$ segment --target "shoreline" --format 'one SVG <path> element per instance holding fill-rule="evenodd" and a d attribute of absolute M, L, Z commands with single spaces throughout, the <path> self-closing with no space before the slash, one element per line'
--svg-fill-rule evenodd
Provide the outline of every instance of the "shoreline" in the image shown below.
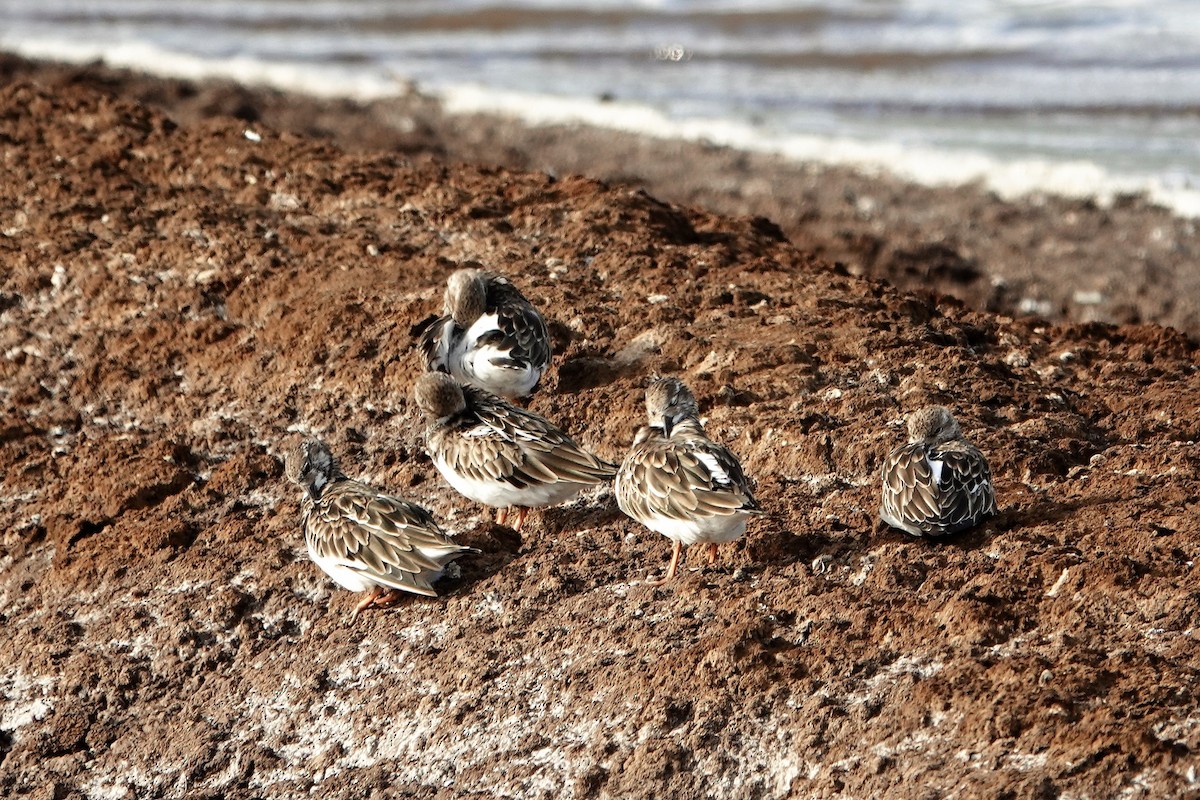
<path fill-rule="evenodd" d="M 726 215 L 768 217 L 797 246 L 843 266 L 849 273 L 884 279 L 901 289 L 950 295 L 972 307 L 1012 316 L 1034 316 L 1054 321 L 1163 324 L 1197 338 L 1200 333 L 1200 244 L 1196 237 L 1197 223 L 1137 196 L 1118 197 L 1108 208 L 1092 201 L 1040 194 L 1009 201 L 978 186 L 932 187 L 843 167 L 796 163 L 782 157 L 680 140 L 666 140 L 602 128 L 563 125 L 531 126 L 513 118 L 489 114 L 449 115 L 438 101 L 414 89 L 403 96 L 378 100 L 326 99 L 219 80 L 194 81 L 159 77 L 95 64 L 81 66 L 0 56 L 0 81 L 21 77 L 48 83 L 86 83 L 158 108 L 185 125 L 222 114 L 309 136 L 327 138 L 349 152 L 389 151 L 562 175 L 579 174 L 645 191 L 665 201 L 695 206 Z"/>
<path fill-rule="evenodd" d="M 0 433 L 0 596 L 9 637 L 0 643 L 0 796 L 219 796 L 631 798 L 740 797 L 1108 796 L 1175 797 L 1195 790 L 1197 635 L 1193 619 L 1200 464 L 1200 346 L 1158 326 L 1055 325 L 979 312 L 856 277 L 786 240 L 769 220 L 668 204 L 629 184 L 462 163 L 428 155 L 438 131 L 412 128 L 411 150 L 346 152 L 332 143 L 213 113 L 223 102 L 260 119 L 277 107 L 351 132 L 336 105 L 318 109 L 292 98 L 150 81 L 141 87 L 200 115 L 166 114 L 113 93 L 137 85 L 90 70 L 0 87 L 0 149 L 8 166 L 1 188 L 0 391 L 13 413 Z M 670 558 L 668 541 L 623 515 L 606 489 L 563 507 L 537 510 L 519 533 L 455 493 L 430 464 L 411 390 L 421 371 L 413 330 L 438 309 L 451 271 L 484 264 L 511 277 L 548 318 L 555 358 L 530 406 L 605 460 L 621 459 L 645 419 L 645 376 L 676 374 L 696 393 L 708 432 L 738 456 L 766 513 L 711 566 L 694 552 L 669 586 L 646 585 Z M 432 598 L 414 597 L 351 621 L 354 597 L 333 585 L 305 554 L 296 492 L 279 459 L 297 432 L 324 438 L 349 474 L 425 506 L 472 554 Z M 946 543 L 876 529 L 881 461 L 902 439 L 902 416 L 930 402 L 949 405 L 991 465 L 1001 513 Z"/>
<path fill-rule="evenodd" d="M 240 57 L 206 58 L 162 48 L 149 42 L 128 42 L 115 46 L 100 44 L 83 48 L 48 39 L 10 44 L 12 55 L 38 63 L 82 66 L 99 64 L 161 79 L 229 83 L 327 101 L 348 100 L 361 103 L 394 101 L 397 96 L 418 92 L 437 103 L 448 116 L 479 116 L 509 119 L 527 127 L 586 127 L 663 141 L 677 140 L 776 158 L 788 164 L 842 168 L 866 175 L 886 174 L 899 181 L 935 188 L 976 185 L 1009 201 L 1044 195 L 1071 200 L 1092 200 L 1106 208 L 1128 197 L 1140 197 L 1184 219 L 1200 220 L 1200 189 L 1190 189 L 1181 176 L 1123 174 L 1084 155 L 1052 157 L 1037 150 L 1007 157 L 966 145 L 952 150 L 840 136 L 765 131 L 736 117 L 675 119 L 653 107 L 603 94 L 597 97 L 547 95 L 467 83 L 433 88 L 402 74 L 315 67 L 304 62 L 260 61 Z"/>

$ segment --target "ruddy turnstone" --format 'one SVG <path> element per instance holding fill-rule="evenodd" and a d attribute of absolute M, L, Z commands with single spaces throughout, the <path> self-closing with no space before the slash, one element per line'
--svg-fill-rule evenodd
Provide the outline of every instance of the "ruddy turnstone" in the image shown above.
<path fill-rule="evenodd" d="M 912 413 L 907 419 L 909 442 L 891 451 L 882 465 L 882 501 L 879 515 L 886 524 L 915 536 L 940 537 L 970 528 L 996 512 L 993 484 L 986 459 L 976 447 L 965 439 L 958 423 L 946 407 L 929 406 Z"/>
<path fill-rule="evenodd" d="M 431 585 L 441 576 L 447 564 L 466 553 L 480 551 L 459 545 L 445 535 L 426 509 L 400 498 L 381 494 L 366 484 L 347 478 L 339 469 L 328 447 L 321 440 L 302 440 L 288 456 L 286 466 L 287 476 L 304 489 L 302 501 L 302 527 L 311 559 L 341 587 L 354 592 L 371 592 L 355 608 L 351 619 L 368 606 L 393 604 L 405 591 L 427 596 L 437 596 Z"/>
<path fill-rule="evenodd" d="M 549 365 L 551 356 L 549 333 L 543 317 L 507 278 L 475 269 L 455 271 L 449 278 L 444 299 L 444 314 L 424 330 L 419 341 L 428 371 L 448 372 L 461 382 L 473 385 L 510 400 L 516 400 L 532 394 Z"/>
<path fill-rule="evenodd" d="M 459 384 L 452 376 L 441 373 L 426 373 L 417 381 L 414 391 L 415 402 L 429 420 L 425 434 L 427 450 L 440 474 L 459 492 L 470 499 L 499 509 L 496 522 L 506 524 L 510 507 L 517 508 L 514 528 L 520 530 L 530 507 L 552 506 L 571 500 L 588 487 L 612 479 L 616 467 L 586 451 L 545 418 L 516 407 L 497 396 L 474 386 Z"/>
<path fill-rule="evenodd" d="M 715 561 L 718 545 L 742 537 L 749 517 L 762 513 L 738 459 L 726 447 L 709 439 L 700 421 L 695 396 L 676 378 L 655 379 L 646 390 L 646 407 L 650 424 L 638 430 L 631 449 L 616 475 L 616 496 L 622 512 L 673 541 L 672 557 L 665 577 L 647 584 L 660 586 L 675 576 L 683 545 L 707 543 L 710 564 Z"/>

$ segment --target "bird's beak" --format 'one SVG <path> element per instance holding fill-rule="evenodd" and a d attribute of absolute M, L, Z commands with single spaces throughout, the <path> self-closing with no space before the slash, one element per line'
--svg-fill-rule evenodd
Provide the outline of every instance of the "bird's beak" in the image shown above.
<path fill-rule="evenodd" d="M 663 420 L 663 426 L 664 434 L 667 438 L 670 436 L 674 425 L 674 420 L 668 415 L 664 415 Z"/>

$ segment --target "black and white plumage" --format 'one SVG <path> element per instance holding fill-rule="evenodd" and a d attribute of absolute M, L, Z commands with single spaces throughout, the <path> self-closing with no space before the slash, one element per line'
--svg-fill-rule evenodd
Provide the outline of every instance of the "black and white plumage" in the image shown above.
<path fill-rule="evenodd" d="M 673 578 L 683 546 L 699 543 L 708 544 L 710 564 L 715 558 L 718 544 L 732 541 L 744 535 L 748 518 L 762 513 L 738 459 L 724 446 L 709 439 L 699 419 L 697 402 L 688 388 L 676 378 L 655 379 L 645 392 L 649 424 L 637 432 L 631 449 L 619 469 L 616 480 L 616 493 L 619 507 L 627 515 L 673 541 L 672 557 L 666 576 L 650 585 L 659 585 Z"/>
<path fill-rule="evenodd" d="M 940 537 L 969 529 L 997 511 L 990 471 L 985 457 L 976 447 L 965 439 L 957 422 L 949 410 L 941 406 L 929 406 L 910 415 L 907 420 L 909 441 L 891 451 L 882 465 L 882 501 L 879 515 L 886 524 L 915 536 Z"/>
<path fill-rule="evenodd" d="M 398 599 L 401 591 L 436 597 L 432 584 L 442 575 L 447 564 L 466 553 L 480 551 L 457 544 L 444 533 L 427 510 L 406 500 L 379 493 L 369 485 L 347 478 L 338 467 L 328 447 L 319 440 L 311 439 L 300 442 L 286 459 L 287 476 L 305 490 L 301 501 L 302 525 L 310 558 L 341 587 L 354 592 L 371 592 L 353 611 L 352 618 L 369 605 L 386 605 Z"/>
<path fill-rule="evenodd" d="M 425 434 L 427 450 L 435 466 L 451 486 L 469 499 L 500 509 L 496 521 L 505 524 L 509 508 L 517 508 L 516 530 L 520 528 L 530 507 L 554 506 L 569 501 L 591 486 L 610 480 L 615 472 L 615 466 L 584 450 L 556 426 L 540 416 L 514 406 L 499 397 L 474 386 L 459 384 L 451 375 L 430 372 L 419 379 L 414 390 L 414 400 L 429 421 Z"/>
<path fill-rule="evenodd" d="M 549 365 L 551 357 L 550 338 L 544 318 L 507 278 L 475 269 L 463 269 L 449 276 L 444 302 L 444 315 L 434 321 L 422 332 L 419 342 L 427 370 L 449 373 L 463 383 L 473 385 L 510 400 L 526 397 L 534 391 Z"/>

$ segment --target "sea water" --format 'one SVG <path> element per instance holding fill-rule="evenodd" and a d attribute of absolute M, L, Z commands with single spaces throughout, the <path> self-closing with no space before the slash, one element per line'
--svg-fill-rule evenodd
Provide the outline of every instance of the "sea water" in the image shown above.
<path fill-rule="evenodd" d="M 111 63 L 179 77 L 219 76 L 319 94 L 374 99 L 416 87 L 441 98 L 451 112 L 502 112 L 536 124 L 585 123 L 665 137 L 682 137 L 806 160 L 885 170 L 929 185 L 979 182 L 1009 197 L 1040 191 L 1107 200 L 1120 193 L 1141 192 L 1187 216 L 1200 216 L 1200 3 L 1195 0 L 665 0 L 410 0 L 215 0 L 204 2 L 149 0 L 0 0 L 0 48 L 34 57 Z"/>

